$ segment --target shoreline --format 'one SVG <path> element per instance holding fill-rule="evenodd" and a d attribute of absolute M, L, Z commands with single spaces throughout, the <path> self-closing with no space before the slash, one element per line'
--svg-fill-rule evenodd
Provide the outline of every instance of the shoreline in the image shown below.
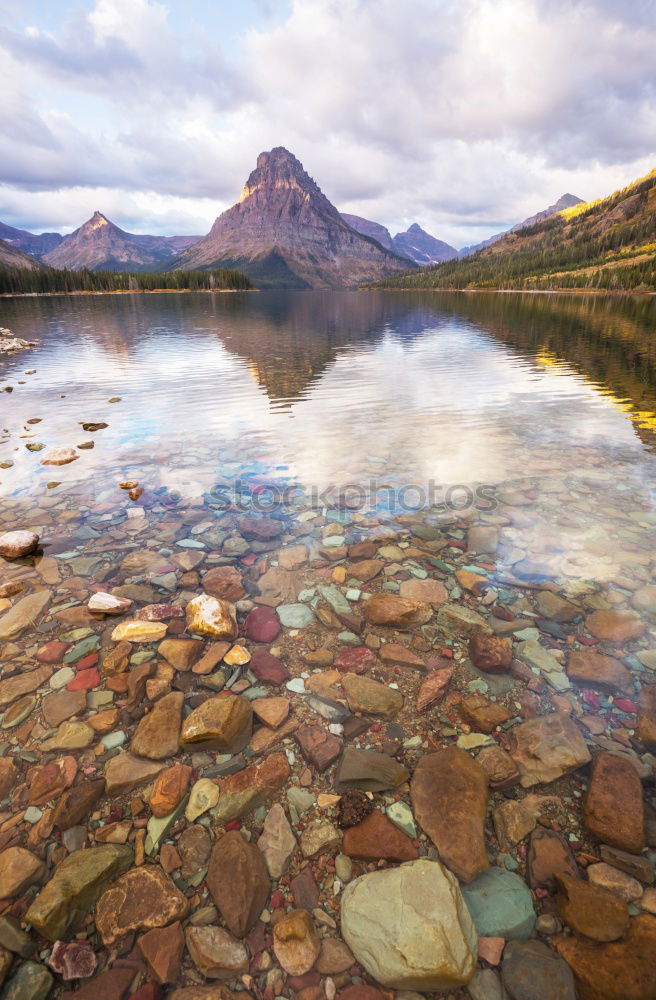
<path fill-rule="evenodd" d="M 380 291 L 404 293 L 411 293 L 420 292 L 424 293 L 473 294 L 487 294 L 560 295 L 607 297 L 619 298 L 624 297 L 651 297 L 656 296 L 656 291 L 632 291 L 573 288 L 539 289 L 513 289 L 465 288 L 461 289 L 455 288 L 399 288 L 393 287 L 385 288 L 369 287 L 359 289 L 365 291 Z"/>
<path fill-rule="evenodd" d="M 163 289 L 138 289 L 130 290 L 126 289 L 106 291 L 87 291 L 83 290 L 77 291 L 47 292 L 5 293 L 0 293 L 0 299 L 13 298 L 30 298 L 72 296 L 136 295 L 205 293 L 218 294 L 248 293 L 260 291 L 256 288 L 246 289 Z"/>

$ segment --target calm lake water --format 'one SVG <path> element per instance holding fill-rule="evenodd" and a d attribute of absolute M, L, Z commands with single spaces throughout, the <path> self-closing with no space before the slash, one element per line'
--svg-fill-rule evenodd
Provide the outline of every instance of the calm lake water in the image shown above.
<path fill-rule="evenodd" d="M 198 506 L 249 488 L 264 500 L 267 486 L 295 486 L 304 491 L 351 488 L 346 508 L 403 514 L 406 507 L 433 505 L 434 517 L 449 516 L 472 497 L 482 516 L 494 517 L 495 506 L 477 499 L 530 486 L 534 504 L 513 520 L 514 543 L 504 555 L 508 566 L 533 558 L 550 574 L 599 579 L 613 575 L 613 539 L 652 546 L 656 377 L 656 304 L 655 300 L 471 294 L 317 293 L 263 293 L 33 298 L 0 300 L 0 324 L 39 346 L 0 362 L 0 387 L 13 386 L 11 394 L 0 393 L 0 463 L 14 463 L 0 472 L 0 495 L 24 510 L 73 490 L 82 506 L 111 501 L 120 480 L 137 480 L 146 490 L 144 505 Z M 27 443 L 72 448 L 91 439 L 96 444 L 71 465 L 56 468 L 39 465 L 45 451 L 28 451 Z M 105 421 L 108 427 L 90 435 L 80 424 Z"/>

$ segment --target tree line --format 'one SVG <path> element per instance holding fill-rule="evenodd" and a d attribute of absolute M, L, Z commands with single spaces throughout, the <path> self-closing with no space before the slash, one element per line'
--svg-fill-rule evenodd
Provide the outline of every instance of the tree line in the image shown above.
<path fill-rule="evenodd" d="M 606 290 L 656 291 L 656 171 L 647 177 L 607 199 L 581 210 L 566 211 L 506 236 L 501 244 L 478 252 L 470 257 L 457 259 L 376 283 L 377 287 L 453 289 L 515 289 L 598 288 Z"/>
<path fill-rule="evenodd" d="M 195 270 L 179 270 L 163 273 L 144 273 L 57 269 L 48 267 L 40 269 L 17 268 L 12 270 L 0 268 L 0 294 L 70 293 L 81 292 L 137 292 L 163 290 L 248 290 L 254 287 L 249 278 L 241 272 L 233 269 Z"/>

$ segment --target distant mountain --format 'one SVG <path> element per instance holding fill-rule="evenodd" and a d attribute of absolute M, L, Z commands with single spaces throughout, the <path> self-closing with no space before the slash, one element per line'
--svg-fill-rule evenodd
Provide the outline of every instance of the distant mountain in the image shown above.
<path fill-rule="evenodd" d="M 374 239 L 382 246 L 386 249 L 394 251 L 394 247 L 391 235 L 389 231 L 385 226 L 358 216 L 346 213 L 341 213 L 342 219 L 353 229 L 360 234 Z"/>
<path fill-rule="evenodd" d="M 397 252 L 402 254 L 421 266 L 425 266 L 453 259 L 459 256 L 459 251 L 447 243 L 432 236 L 423 230 L 418 224 L 414 222 L 406 232 L 395 235 L 393 245 Z"/>
<path fill-rule="evenodd" d="M 567 208 L 583 203 L 583 200 L 569 193 L 565 193 L 554 204 L 517 224 L 510 229 L 495 235 L 478 244 L 462 248 L 460 252 L 461 256 L 467 256 L 472 254 L 483 248 L 490 246 L 502 238 L 508 232 L 516 232 L 543 220 Z"/>
<path fill-rule="evenodd" d="M 283 147 L 259 154 L 256 168 L 249 177 L 238 202 L 218 217 L 208 235 L 176 258 L 171 267 L 205 269 L 216 266 L 236 268 L 245 273 L 260 287 L 317 288 L 337 288 L 351 286 L 406 271 L 409 263 L 373 239 L 351 228 L 306 172 L 299 160 Z"/>
<path fill-rule="evenodd" d="M 31 269 L 38 269 L 42 267 L 41 263 L 35 258 L 25 253 L 7 241 L 0 239 L 0 268 L 11 270 L 22 268 Z"/>
<path fill-rule="evenodd" d="M 538 220 L 511 231 L 475 254 L 377 284 L 390 287 L 452 289 L 566 289 L 570 288 L 656 291 L 656 170 L 610 196 L 591 203 L 578 202 L 554 214 L 539 213 Z"/>
<path fill-rule="evenodd" d="M 183 249 L 194 243 L 200 237 L 167 237 L 133 234 L 123 231 L 97 210 L 91 218 L 71 234 L 63 238 L 58 246 L 43 255 L 43 261 L 52 267 L 76 270 L 84 268 L 94 271 L 102 270 L 125 271 L 158 271 Z"/>
<path fill-rule="evenodd" d="M 27 231 L 15 228 L 0 222 L 0 238 L 18 249 L 39 259 L 46 253 L 59 245 L 63 238 L 61 234 L 52 232 L 46 232 L 38 235 Z"/>

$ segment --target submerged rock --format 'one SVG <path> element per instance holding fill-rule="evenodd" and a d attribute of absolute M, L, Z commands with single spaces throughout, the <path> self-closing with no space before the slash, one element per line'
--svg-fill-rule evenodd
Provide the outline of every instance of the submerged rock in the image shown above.
<path fill-rule="evenodd" d="M 477 934 L 455 878 L 438 862 L 415 860 L 387 870 L 363 875 L 345 887 L 341 904 L 341 925 L 344 938 L 357 960 L 377 982 L 389 989 L 431 991 L 446 991 L 468 984 L 476 968 Z"/>
<path fill-rule="evenodd" d="M 0 557 L 9 560 L 17 559 L 33 553 L 39 545 L 39 534 L 28 530 L 15 530 L 0 535 Z"/>

